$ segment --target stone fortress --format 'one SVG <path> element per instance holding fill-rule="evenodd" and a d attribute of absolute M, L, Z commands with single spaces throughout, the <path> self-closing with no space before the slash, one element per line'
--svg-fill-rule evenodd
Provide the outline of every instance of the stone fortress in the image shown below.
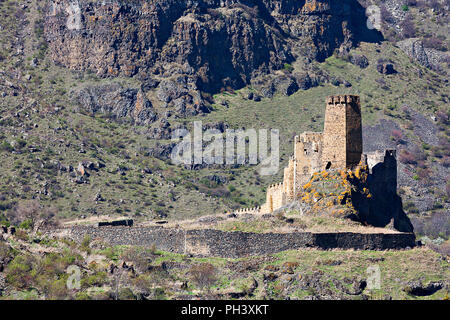
<path fill-rule="evenodd" d="M 368 166 L 370 171 L 378 164 L 388 162 L 388 158 L 395 161 L 385 172 L 383 179 L 388 182 L 388 188 L 395 192 L 397 185 L 397 173 L 395 155 L 395 150 L 378 151 L 370 154 L 363 154 L 362 126 L 361 113 L 361 105 L 359 96 L 351 95 L 329 96 L 326 101 L 326 108 L 324 132 L 305 132 L 294 139 L 294 154 L 290 159 L 288 165 L 284 170 L 284 178 L 282 183 L 272 185 L 267 188 L 266 203 L 260 208 L 244 209 L 234 212 L 238 214 L 264 214 L 271 213 L 285 206 L 295 200 L 298 193 L 306 183 L 308 183 L 314 173 L 329 169 L 344 170 L 350 170 L 361 164 Z"/>

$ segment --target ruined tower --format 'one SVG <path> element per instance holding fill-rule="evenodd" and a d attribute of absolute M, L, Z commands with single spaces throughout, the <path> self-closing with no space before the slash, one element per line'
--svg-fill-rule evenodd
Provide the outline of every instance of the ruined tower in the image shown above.
<path fill-rule="evenodd" d="M 332 96 L 327 98 L 324 133 L 323 134 L 322 169 L 345 169 L 354 167 L 360 162 L 363 149 L 362 142 L 362 133 L 361 112 L 360 97 L 351 95 L 345 95 L 341 96 Z"/>

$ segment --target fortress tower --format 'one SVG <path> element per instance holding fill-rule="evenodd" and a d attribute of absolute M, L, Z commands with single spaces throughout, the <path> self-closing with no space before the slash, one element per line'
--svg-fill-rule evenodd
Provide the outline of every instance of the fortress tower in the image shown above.
<path fill-rule="evenodd" d="M 345 95 L 343 96 L 332 96 L 327 98 L 327 103 L 325 119 L 325 124 L 323 136 L 322 165 L 322 169 L 346 169 L 354 167 L 360 162 L 363 149 L 362 140 L 361 107 L 359 96 Z"/>

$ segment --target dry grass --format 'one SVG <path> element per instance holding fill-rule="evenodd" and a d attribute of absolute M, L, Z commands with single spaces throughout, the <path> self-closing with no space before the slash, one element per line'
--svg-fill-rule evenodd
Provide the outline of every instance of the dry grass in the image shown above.
<path fill-rule="evenodd" d="M 276 218 L 269 219 L 256 218 L 250 221 L 236 220 L 226 220 L 218 224 L 216 228 L 225 231 L 240 231 L 245 232 L 268 233 L 312 232 L 315 233 L 330 233 L 337 232 L 341 233 L 345 232 L 362 233 L 375 233 L 394 234 L 400 232 L 390 229 L 364 226 L 359 223 L 344 219 L 327 216 L 313 217 L 315 216 L 300 216 L 292 218 L 294 222 L 290 223 Z"/>

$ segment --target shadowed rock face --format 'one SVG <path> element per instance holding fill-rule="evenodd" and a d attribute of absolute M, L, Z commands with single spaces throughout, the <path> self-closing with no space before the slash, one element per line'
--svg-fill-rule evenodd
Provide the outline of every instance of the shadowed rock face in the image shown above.
<path fill-rule="evenodd" d="M 358 218 L 363 222 L 376 227 L 385 227 L 391 224 L 391 227 L 402 232 L 413 232 L 414 230 L 412 223 L 404 211 L 401 198 L 397 193 L 397 161 L 394 155 L 387 152 L 383 162 L 378 163 L 372 168 L 367 180 L 366 186 L 370 191 L 373 197 L 369 198 L 363 197 L 360 193 L 352 192 L 352 202 L 355 208 L 358 212 Z"/>
<path fill-rule="evenodd" d="M 249 83 L 253 77 L 283 68 L 284 64 L 292 62 L 296 56 L 302 55 L 317 60 L 322 60 L 331 55 L 335 49 L 346 49 L 361 40 L 379 40 L 379 34 L 366 29 L 364 10 L 356 0 L 344 0 L 340 1 L 322 0 L 303 1 L 295 0 L 139 0 L 129 1 L 49 0 L 46 10 L 45 33 L 53 60 L 74 70 L 91 70 L 102 76 L 133 76 L 137 74 L 146 79 L 150 75 L 165 78 L 178 74 L 190 75 L 201 90 L 215 92 L 225 87 L 239 88 Z"/>

